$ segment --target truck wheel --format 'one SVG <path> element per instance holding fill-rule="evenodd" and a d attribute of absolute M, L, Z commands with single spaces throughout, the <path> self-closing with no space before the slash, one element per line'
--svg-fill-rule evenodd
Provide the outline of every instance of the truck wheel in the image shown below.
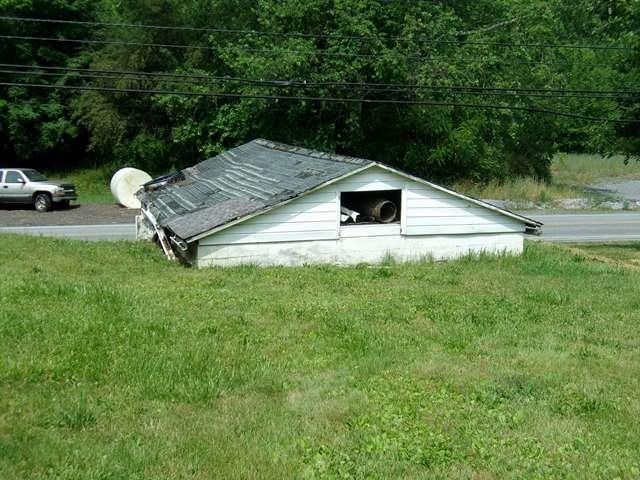
<path fill-rule="evenodd" d="M 41 212 L 47 212 L 51 210 L 52 206 L 51 196 L 47 193 L 39 193 L 35 195 L 33 204 L 36 211 Z"/>

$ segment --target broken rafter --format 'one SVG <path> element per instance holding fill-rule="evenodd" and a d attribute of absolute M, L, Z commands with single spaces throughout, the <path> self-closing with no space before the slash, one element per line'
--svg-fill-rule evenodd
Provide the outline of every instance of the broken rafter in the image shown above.
<path fill-rule="evenodd" d="M 159 225 L 154 215 L 148 210 L 141 208 L 141 212 L 153 227 L 156 233 L 159 242 L 167 258 L 171 261 L 175 261 L 176 259 L 175 253 L 174 253 L 169 240 L 166 235 L 163 229 Z"/>

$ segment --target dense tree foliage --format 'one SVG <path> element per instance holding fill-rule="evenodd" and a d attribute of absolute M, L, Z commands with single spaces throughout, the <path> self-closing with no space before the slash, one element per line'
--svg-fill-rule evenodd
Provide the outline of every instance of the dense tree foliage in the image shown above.
<path fill-rule="evenodd" d="M 476 95 L 441 90 L 358 87 L 364 83 L 545 89 L 634 90 L 640 80 L 640 4 L 632 0 L 592 0 L 529 2 L 522 0 L 446 0 L 441 2 L 388 0 L 13 0 L 0 0 L 0 15 L 220 29 L 224 32 L 0 21 L 0 34 L 119 41 L 120 43 L 74 44 L 4 38 L 0 47 L 1 63 L 88 68 L 95 70 L 160 72 L 240 78 L 284 80 L 278 87 L 210 79 L 206 82 L 164 77 L 79 78 L 78 72 L 52 77 L 4 74 L 1 81 L 85 85 L 123 89 L 174 90 L 265 95 L 373 99 L 518 106 L 517 110 L 471 108 L 467 107 L 245 98 L 221 98 L 138 93 L 3 87 L 0 91 L 0 153 L 5 161 L 58 167 L 97 161 L 140 166 L 155 172 L 183 166 L 253 138 L 260 137 L 381 160 L 426 177 L 442 180 L 464 177 L 480 180 L 517 175 L 548 176 L 550 157 L 559 149 L 638 154 L 640 150 L 638 124 L 577 119 L 528 111 L 521 108 L 556 110 L 595 117 L 640 119 L 639 98 L 547 98 L 499 93 Z M 540 48 L 521 44 L 624 46 L 623 50 Z M 148 44 L 193 45 L 201 48 L 156 47 Z M 284 81 L 320 82 L 301 87 Z M 262 36 L 248 31 L 273 32 Z"/>

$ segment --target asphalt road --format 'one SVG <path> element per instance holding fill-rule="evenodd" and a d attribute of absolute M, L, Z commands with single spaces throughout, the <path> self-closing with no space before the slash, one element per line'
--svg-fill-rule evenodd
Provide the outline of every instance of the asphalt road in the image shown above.
<path fill-rule="evenodd" d="M 640 240 L 640 213 L 612 213 L 566 214 L 547 214 L 525 213 L 523 214 L 544 223 L 542 236 L 537 239 L 555 242 L 595 242 Z"/>
<path fill-rule="evenodd" d="M 556 242 L 595 242 L 640 240 L 640 213 L 604 213 L 582 214 L 542 214 L 525 212 L 524 215 L 531 217 L 544 223 L 542 237 L 528 237 L 534 240 L 542 240 Z M 98 240 L 135 240 L 135 226 L 131 224 L 106 224 L 101 225 L 29 226 L 7 227 L 0 227 L 0 233 L 13 233 L 33 235 L 41 235 L 93 241 Z"/>

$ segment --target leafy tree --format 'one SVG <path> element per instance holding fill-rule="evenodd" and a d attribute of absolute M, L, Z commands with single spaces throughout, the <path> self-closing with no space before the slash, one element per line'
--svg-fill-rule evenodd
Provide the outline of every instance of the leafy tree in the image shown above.
<path fill-rule="evenodd" d="M 83 156 L 87 135 L 72 117 L 71 101 L 78 93 L 20 87 L 0 87 L 0 148 L 3 162 L 50 167 L 61 167 L 75 157 L 79 160 Z M 7 64 L 30 65 L 66 65 L 83 55 L 82 49 L 77 46 L 61 43 L 13 40 L 3 40 L 0 44 L 0 61 Z M 71 20 L 93 20 L 95 13 L 95 2 L 87 0 L 0 0 L 0 14 L 28 17 L 44 17 Z M 91 34 L 88 29 L 71 25 L 33 24 L 17 22 L 1 22 L 0 34 L 19 36 L 55 37 L 59 35 L 84 38 Z M 5 74 L 2 79 L 9 82 L 42 83 L 42 77 L 38 75 Z"/>
<path fill-rule="evenodd" d="M 12 14 L 173 26 L 218 27 L 226 31 L 116 27 L 103 28 L 53 25 L 2 24 L 3 31 L 81 38 L 117 39 L 130 43 L 84 47 L 24 42 L 1 47 L 0 56 L 16 63 L 40 63 L 104 69 L 283 80 L 281 87 L 213 80 L 198 85 L 165 77 L 97 79 L 90 84 L 129 89 L 209 91 L 231 94 L 349 98 L 365 100 L 353 103 L 305 100 L 270 100 L 254 98 L 191 97 L 163 94 L 96 92 L 45 92 L 22 88 L 0 90 L 0 151 L 9 152 L 8 159 L 46 159 L 65 148 L 119 164 L 132 164 L 156 172 L 187 165 L 255 137 L 260 137 L 381 160 L 429 178 L 447 180 L 464 177 L 482 180 L 518 175 L 548 178 L 551 155 L 559 149 L 638 154 L 638 125 L 585 121 L 532 112 L 525 109 L 548 109 L 593 116 L 639 117 L 637 100 L 522 97 L 503 94 L 471 96 L 442 91 L 357 87 L 364 83 L 517 88 L 622 89 L 638 84 L 638 3 L 630 0 L 614 3 L 597 0 L 530 2 L 522 0 L 491 0 L 424 2 L 377 0 L 194 0 L 187 2 L 176 0 L 56 0 L 40 11 L 42 0 L 0 0 L 0 11 Z M 459 106 L 368 104 L 368 99 L 517 106 L 517 111 Z M 617 51 L 503 46 L 510 44 L 610 44 L 630 46 L 631 50 Z M 193 44 L 202 48 L 155 47 L 130 44 Z M 72 74 L 58 81 L 75 85 L 82 81 Z M 319 82 L 301 87 L 290 81 Z M 274 35 L 257 35 L 246 31 L 266 31 Z"/>

